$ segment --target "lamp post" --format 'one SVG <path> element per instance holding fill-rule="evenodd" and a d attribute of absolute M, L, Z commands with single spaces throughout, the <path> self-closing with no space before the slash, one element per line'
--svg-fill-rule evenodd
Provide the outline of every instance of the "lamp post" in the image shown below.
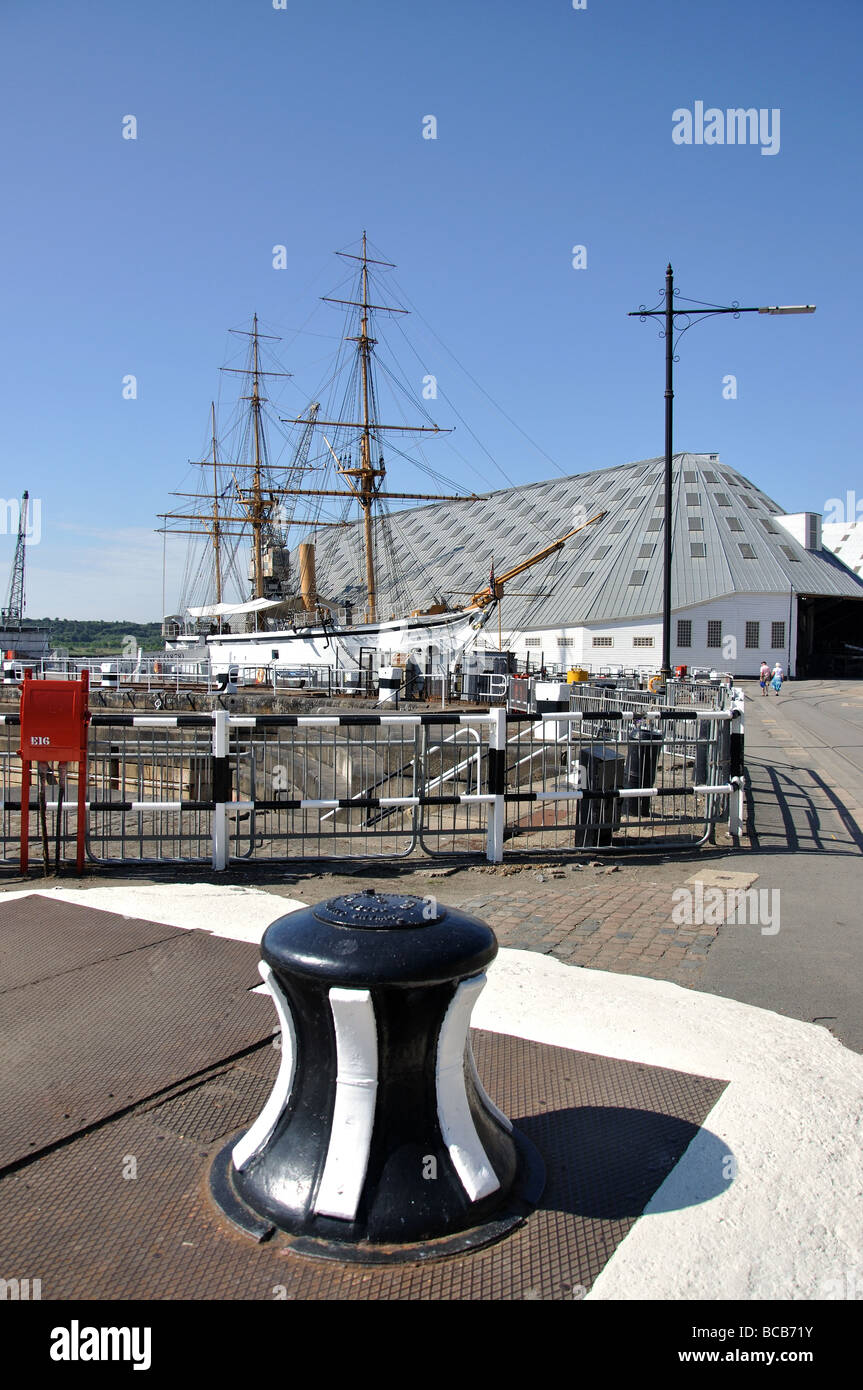
<path fill-rule="evenodd" d="M 669 262 L 666 271 L 664 295 L 653 309 L 647 310 L 643 305 L 636 311 L 629 311 L 629 317 L 664 319 L 664 326 L 659 335 L 665 338 L 666 355 L 665 415 L 664 525 L 662 678 L 667 682 L 671 675 L 670 647 L 671 617 L 672 505 L 673 364 L 676 360 L 675 348 L 683 333 L 696 322 L 718 315 L 730 314 L 736 317 L 743 313 L 756 312 L 760 314 L 807 314 L 815 312 L 815 305 L 799 305 L 742 307 L 736 302 L 729 306 L 719 306 L 689 299 L 677 301 L 695 306 L 689 309 L 675 308 L 675 298 L 680 292 L 674 288 L 672 267 Z M 687 320 L 674 338 L 678 318 Z"/>

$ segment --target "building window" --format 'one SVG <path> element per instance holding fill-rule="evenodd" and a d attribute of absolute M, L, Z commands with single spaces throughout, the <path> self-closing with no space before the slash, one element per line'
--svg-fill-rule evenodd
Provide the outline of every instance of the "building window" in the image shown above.
<path fill-rule="evenodd" d="M 706 558 L 707 551 L 705 543 L 694 542 L 690 544 L 690 552 L 691 558 Z"/>
<path fill-rule="evenodd" d="M 718 620 L 709 620 L 707 626 L 707 648 L 719 648 L 722 644 L 722 623 Z"/>
<path fill-rule="evenodd" d="M 527 637 L 525 640 L 525 647 L 539 647 L 541 642 L 540 637 Z"/>
<path fill-rule="evenodd" d="M 696 492 L 687 492 L 686 497 L 686 505 L 694 507 L 696 506 L 700 506 L 700 494 Z"/>
<path fill-rule="evenodd" d="M 558 648 L 566 648 L 574 646 L 574 637 L 560 637 L 558 640 Z"/>
<path fill-rule="evenodd" d="M 748 559 L 752 559 L 756 558 L 756 553 L 753 546 L 749 543 L 739 543 L 739 547 L 742 557 Z"/>
<path fill-rule="evenodd" d="M 654 518 L 648 521 L 646 529 L 649 532 L 657 532 L 661 529 L 663 522 L 661 518 Z"/>
<path fill-rule="evenodd" d="M 677 620 L 677 645 L 681 648 L 691 648 L 692 642 L 692 620 Z"/>
<path fill-rule="evenodd" d="M 631 586 L 639 586 L 644 584 L 647 576 L 647 571 L 641 570 L 636 570 L 631 573 L 629 584 Z"/>
<path fill-rule="evenodd" d="M 638 552 L 638 559 L 650 559 L 655 551 L 655 546 L 652 544 L 646 544 L 641 546 Z"/>
<path fill-rule="evenodd" d="M 800 562 L 800 557 L 790 548 L 792 547 L 782 544 L 780 548 L 787 558 L 789 560 L 793 562 Z"/>
<path fill-rule="evenodd" d="M 745 625 L 745 647 L 748 649 L 758 649 L 760 645 L 760 623 L 757 621 L 747 621 Z"/>
<path fill-rule="evenodd" d="M 611 551 L 611 546 L 602 546 L 590 557 L 594 561 L 600 561 Z"/>
<path fill-rule="evenodd" d="M 592 570 L 587 572 L 580 572 L 573 581 L 573 587 L 578 588 L 583 587 L 588 583 L 592 576 Z"/>
<path fill-rule="evenodd" d="M 703 530 L 703 519 L 700 517 L 688 517 L 688 527 L 689 531 L 699 531 Z"/>
<path fill-rule="evenodd" d="M 771 622 L 771 645 L 773 649 L 783 649 L 785 646 L 785 621 Z"/>
<path fill-rule="evenodd" d="M 654 647 L 654 638 L 652 637 L 637 636 L 633 638 L 633 647 Z"/>
<path fill-rule="evenodd" d="M 593 636 L 592 641 L 592 647 L 613 647 L 613 637 Z"/>
<path fill-rule="evenodd" d="M 728 528 L 733 532 L 742 532 L 743 528 L 742 524 L 738 518 L 731 516 L 727 518 Z"/>
<path fill-rule="evenodd" d="M 729 495 L 723 492 L 719 492 L 714 495 L 719 506 L 723 507 L 727 507 L 731 505 Z"/>

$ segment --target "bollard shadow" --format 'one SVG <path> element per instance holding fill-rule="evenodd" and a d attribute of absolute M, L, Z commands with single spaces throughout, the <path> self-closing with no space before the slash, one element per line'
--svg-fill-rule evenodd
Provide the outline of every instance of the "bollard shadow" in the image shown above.
<path fill-rule="evenodd" d="M 735 1178 L 735 1161 L 726 1144 L 699 1124 L 657 1111 L 618 1107 L 576 1106 L 518 1118 L 514 1123 L 539 1150 L 547 1169 L 546 1187 L 538 1208 L 592 1219 L 623 1220 L 640 1216 L 692 1145 L 685 1171 L 677 1175 L 651 1207 L 652 1212 L 670 1211 L 707 1202 L 727 1190 Z"/>

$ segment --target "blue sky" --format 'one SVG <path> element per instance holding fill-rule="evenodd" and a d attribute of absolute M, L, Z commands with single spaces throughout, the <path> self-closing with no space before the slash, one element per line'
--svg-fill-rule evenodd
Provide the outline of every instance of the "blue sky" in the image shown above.
<path fill-rule="evenodd" d="M 676 371 L 675 449 L 717 452 L 790 510 L 822 510 L 828 498 L 863 491 L 859 454 L 861 225 L 859 73 L 863 12 L 856 0 L 817 5 L 801 0 L 591 0 L 577 12 L 569 0 L 441 0 L 433 6 L 329 0 L 212 0 L 203 4 L 4 1 L 0 15 L 2 132 L 2 497 L 28 490 L 41 501 L 41 540 L 30 549 L 26 609 L 34 616 L 158 619 L 162 606 L 162 541 L 154 529 L 207 442 L 209 402 L 220 389 L 219 368 L 238 352 L 227 331 L 259 313 L 293 379 L 280 399 L 286 414 L 315 394 L 341 320 L 316 297 L 338 291 L 345 269 L 331 252 L 354 247 L 363 230 L 397 268 L 392 285 L 421 312 L 403 327 L 419 358 L 401 352 L 404 374 L 420 394 L 424 363 L 489 453 L 483 452 L 443 399 L 428 403 L 438 424 L 458 427 L 427 459 L 479 490 L 649 457 L 663 451 L 664 350 L 654 325 L 625 317 L 628 310 L 657 303 L 669 258 L 682 294 L 720 304 L 817 303 L 814 317 L 713 319 L 685 334 Z M 757 145 L 675 145 L 671 113 L 696 103 L 781 111 L 779 153 L 765 156 Z M 175 607 L 182 546 L 170 543 L 167 608 Z M 5 595 L 14 537 L 0 534 L 0 585 Z M 420 476 L 392 464 L 392 484 L 419 491 Z M 272 247 L 287 246 L 287 269 L 273 269 Z M 137 140 L 121 138 L 125 115 L 137 117 Z M 586 269 L 572 268 L 572 246 L 587 247 Z M 137 400 L 122 399 L 125 375 L 137 377 Z M 722 398 L 725 375 L 737 377 L 737 400 Z M 425 115 L 437 117 L 437 139 L 422 139 Z"/>

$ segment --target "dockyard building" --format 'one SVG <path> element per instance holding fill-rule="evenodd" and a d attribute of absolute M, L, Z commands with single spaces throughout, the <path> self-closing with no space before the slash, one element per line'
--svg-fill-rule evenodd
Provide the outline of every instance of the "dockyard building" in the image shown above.
<path fill-rule="evenodd" d="M 603 511 L 604 515 L 571 537 L 557 553 L 507 586 L 500 609 L 502 645 L 516 652 L 520 664 L 600 669 L 655 669 L 662 653 L 664 461 L 651 459 L 494 492 L 475 499 L 444 502 L 392 513 L 385 522 L 394 571 L 407 579 L 420 607 L 442 602 L 456 607 L 489 582 L 491 567 L 497 577 L 575 526 Z M 799 678 L 863 673 L 863 578 L 823 543 L 820 513 L 791 513 L 714 453 L 683 453 L 673 459 L 672 665 L 731 671 L 740 678 L 755 676 L 763 658 Z M 353 548 L 346 530 L 330 532 L 327 569 L 341 602 L 363 598 Z M 497 614 L 489 620 L 480 641 L 497 648 Z M 388 597 L 382 592 L 379 612 L 384 612 Z"/>

